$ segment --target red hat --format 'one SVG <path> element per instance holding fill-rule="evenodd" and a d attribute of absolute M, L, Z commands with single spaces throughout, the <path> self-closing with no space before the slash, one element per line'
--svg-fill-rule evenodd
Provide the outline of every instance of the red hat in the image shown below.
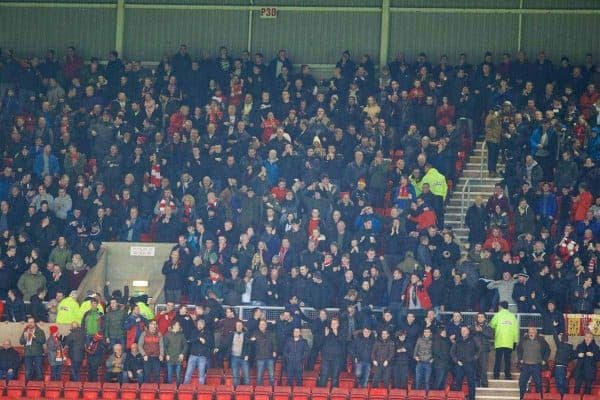
<path fill-rule="evenodd" d="M 49 327 L 49 331 L 51 335 L 53 335 L 57 333 L 59 329 L 58 326 L 54 325 L 52 325 Z"/>
<path fill-rule="evenodd" d="M 94 340 L 99 341 L 103 339 L 103 336 L 101 332 L 97 332 L 94 336 Z"/>

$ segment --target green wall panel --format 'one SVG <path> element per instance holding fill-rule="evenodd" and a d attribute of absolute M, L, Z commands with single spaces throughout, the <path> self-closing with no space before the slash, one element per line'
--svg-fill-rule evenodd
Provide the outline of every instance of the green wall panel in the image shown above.
<path fill-rule="evenodd" d="M 452 0 L 430 0 L 426 1 L 420 0 L 391 0 L 391 7 L 412 7 L 435 8 L 441 7 L 452 8 L 519 8 L 519 0 L 464 0 L 460 1 Z"/>
<path fill-rule="evenodd" d="M 187 44 L 190 53 L 194 58 L 204 52 L 214 56 L 222 45 L 227 46 L 233 54 L 238 54 L 247 47 L 248 12 L 244 11 L 171 10 L 126 9 L 125 23 L 124 51 L 126 56 L 147 61 L 158 60 L 166 53 L 175 53 L 181 43 Z"/>
<path fill-rule="evenodd" d="M 455 63 L 460 53 L 465 51 L 471 63 L 476 63 L 483 59 L 484 52 L 493 51 L 495 60 L 499 60 L 500 53 L 515 50 L 517 41 L 518 19 L 517 15 L 505 15 L 443 14 L 422 12 L 424 13 L 392 13 L 390 24 L 390 58 L 394 58 L 396 53 L 403 52 L 409 60 L 414 60 L 417 54 L 422 51 L 426 53 L 431 62 L 436 62 L 442 54 L 448 55 L 451 63 Z"/>
<path fill-rule="evenodd" d="M 262 51 L 266 57 L 272 57 L 278 48 L 287 48 L 293 61 L 304 63 L 329 64 L 335 63 L 339 58 L 343 50 L 348 49 L 355 56 L 364 53 L 369 54 L 376 63 L 378 59 L 380 34 L 380 15 L 376 13 L 322 12 L 303 12 L 281 11 L 277 19 L 262 19 L 256 14 L 254 18 L 253 33 L 253 51 Z"/>
<path fill-rule="evenodd" d="M 600 2 L 597 0 L 529 0 L 524 0 L 524 8 L 541 9 L 596 9 L 600 8 Z"/>
<path fill-rule="evenodd" d="M 600 52 L 600 15 L 570 15 L 566 16 L 548 15 L 524 15 L 523 20 L 523 49 L 527 51 L 530 58 L 534 58 L 539 50 L 544 49 L 550 59 L 557 63 L 563 55 L 569 56 L 572 61 L 582 61 L 586 53 L 591 52 L 597 58 Z"/>
<path fill-rule="evenodd" d="M 55 49 L 58 55 L 64 55 L 67 46 L 74 45 L 79 49 L 79 53 L 88 59 L 92 55 L 105 58 L 110 50 L 114 49 L 115 37 L 115 22 L 116 9 L 88 8 L 42 8 L 0 7 L 0 45 L 4 48 L 13 48 L 19 56 L 36 55 L 43 55 L 48 48 Z"/>

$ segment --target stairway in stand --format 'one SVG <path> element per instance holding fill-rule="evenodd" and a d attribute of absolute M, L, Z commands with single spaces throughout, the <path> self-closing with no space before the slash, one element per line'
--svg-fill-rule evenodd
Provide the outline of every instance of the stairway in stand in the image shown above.
<path fill-rule="evenodd" d="M 468 243 L 468 228 L 463 224 L 468 207 L 472 204 L 474 198 L 478 195 L 482 197 L 485 203 L 493 192 L 495 184 L 502 181 L 502 177 L 489 177 L 487 169 L 487 148 L 483 145 L 483 141 L 479 140 L 476 144 L 473 152 L 469 157 L 462 174 L 455 186 L 452 195 L 447 204 L 445 213 L 444 224 L 451 227 L 455 234 L 455 240 L 461 245 L 461 249 L 464 250 L 464 245 Z M 502 172 L 504 169 L 504 164 L 498 163 L 497 171 Z"/>
<path fill-rule="evenodd" d="M 476 400 L 519 400 L 519 383 L 518 385 L 519 373 L 512 373 L 512 380 L 492 379 L 492 374 L 488 372 L 489 387 L 485 388 L 479 386 L 476 390 Z"/>

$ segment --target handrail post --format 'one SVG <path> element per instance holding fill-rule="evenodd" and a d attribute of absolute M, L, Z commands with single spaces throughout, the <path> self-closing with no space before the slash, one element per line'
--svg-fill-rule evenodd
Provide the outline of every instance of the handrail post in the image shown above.
<path fill-rule="evenodd" d="M 485 139 L 482 143 L 481 150 L 480 171 L 480 180 L 483 180 L 483 174 L 484 156 L 484 149 L 486 144 L 486 140 Z M 488 152 L 488 156 L 489 158 L 489 154 Z"/>

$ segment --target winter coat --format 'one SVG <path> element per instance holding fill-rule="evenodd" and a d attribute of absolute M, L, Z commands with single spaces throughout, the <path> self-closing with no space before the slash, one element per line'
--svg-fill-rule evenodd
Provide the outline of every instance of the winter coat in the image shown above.
<path fill-rule="evenodd" d="M 33 331 L 33 336 L 28 345 L 27 330 L 24 331 L 20 338 L 20 343 L 24 348 L 24 353 L 25 357 L 32 356 L 42 356 L 44 353 L 44 345 L 46 342 L 46 336 L 43 330 L 36 326 Z"/>
<path fill-rule="evenodd" d="M 594 340 L 588 345 L 583 341 L 575 347 L 575 354 L 577 361 L 574 371 L 574 376 L 578 379 L 589 381 L 594 381 L 596 374 L 596 364 L 600 359 L 600 348 Z M 586 352 L 591 352 L 593 356 L 588 356 Z M 579 356 L 583 352 L 583 357 Z"/>
<path fill-rule="evenodd" d="M 298 341 L 293 338 L 289 338 L 284 346 L 283 351 L 283 357 L 287 365 L 303 365 L 309 351 L 309 348 L 307 340 L 301 337 Z"/>
<path fill-rule="evenodd" d="M 323 360 L 330 360 L 328 361 L 337 360 L 342 360 L 345 356 L 346 352 L 345 347 L 345 340 L 339 329 L 338 331 L 338 335 L 335 335 L 331 330 L 323 337 L 323 345 L 321 349 L 321 356 Z"/>
<path fill-rule="evenodd" d="M 163 339 L 165 356 L 169 357 L 168 358 L 167 363 L 172 365 L 177 364 L 181 364 L 182 360 L 179 359 L 179 355 L 186 355 L 188 347 L 185 337 L 182 331 L 176 332 L 170 331 L 165 334 Z"/>
<path fill-rule="evenodd" d="M 352 358 L 361 362 L 366 362 L 370 363 L 372 358 L 372 351 L 376 340 L 373 336 L 365 337 L 361 333 L 353 340 L 351 346 L 351 350 Z"/>
<path fill-rule="evenodd" d="M 466 337 L 466 339 L 462 337 L 458 338 L 452 346 L 450 354 L 452 358 L 455 363 L 462 362 L 473 362 L 477 360 L 479 356 L 481 349 L 480 345 L 472 336 Z"/>
<path fill-rule="evenodd" d="M 496 349 L 501 348 L 508 348 L 512 349 L 519 340 L 519 328 L 517 319 L 515 315 L 506 309 L 503 309 L 496 313 L 490 322 L 490 326 L 494 331 L 494 346 Z"/>
<path fill-rule="evenodd" d="M 427 338 L 423 336 L 417 340 L 414 350 L 413 356 L 419 359 L 419 362 L 426 362 L 432 360 L 433 356 L 433 341 L 431 337 Z"/>
<path fill-rule="evenodd" d="M 268 330 L 264 332 L 259 330 L 249 339 L 254 343 L 255 353 L 255 359 L 258 360 L 273 359 L 273 353 L 277 351 L 276 337 L 272 331 Z"/>
<path fill-rule="evenodd" d="M 206 357 L 210 357 L 213 349 L 213 335 L 209 332 L 204 329 L 200 331 L 196 329 L 190 335 L 189 345 L 189 349 L 190 355 Z"/>
<path fill-rule="evenodd" d="M 387 340 L 380 339 L 376 341 L 373 347 L 371 355 L 371 361 L 377 361 L 381 366 L 386 360 L 389 364 L 391 362 L 395 354 L 395 346 L 394 341 L 388 338 Z"/>
<path fill-rule="evenodd" d="M 83 361 L 84 356 L 85 352 L 86 338 L 83 329 L 79 328 L 74 328 L 64 339 L 64 344 L 68 349 L 69 358 L 75 362 L 79 362 Z"/>
<path fill-rule="evenodd" d="M 433 362 L 435 367 L 446 368 L 450 367 L 451 360 L 450 352 L 452 344 L 448 337 L 443 337 L 437 334 L 433 339 L 432 344 L 432 348 Z"/>
<path fill-rule="evenodd" d="M 104 317 L 104 337 L 114 339 L 122 338 L 125 332 L 123 328 L 123 325 L 127 317 L 127 313 L 124 307 L 120 306 L 115 310 L 108 308 L 106 313 Z"/>

